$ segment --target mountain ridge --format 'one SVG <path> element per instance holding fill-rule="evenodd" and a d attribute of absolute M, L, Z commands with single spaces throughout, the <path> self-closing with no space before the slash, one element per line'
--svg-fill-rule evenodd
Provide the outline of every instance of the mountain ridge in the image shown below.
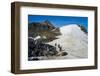
<path fill-rule="evenodd" d="M 77 24 L 69 24 L 71 25 L 67 25 L 60 28 L 61 35 L 56 37 L 58 37 L 58 39 L 54 40 L 53 41 L 48 43 L 48 44 L 53 45 L 56 43 L 56 44 L 60 44 L 63 48 L 64 49 L 66 49 L 64 50 L 68 52 L 68 56 L 65 57 L 68 58 L 73 58 L 71 59 L 76 58 L 87 58 L 88 54 L 88 38 L 87 34 L 83 32 Z"/>

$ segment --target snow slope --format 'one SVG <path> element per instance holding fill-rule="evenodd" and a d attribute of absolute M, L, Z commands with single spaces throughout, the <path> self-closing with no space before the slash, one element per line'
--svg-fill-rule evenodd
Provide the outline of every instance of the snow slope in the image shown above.
<path fill-rule="evenodd" d="M 60 28 L 61 35 L 57 37 L 59 38 L 55 40 L 52 40 L 54 41 L 47 43 L 54 46 L 55 44 L 56 43 L 61 45 L 62 46 L 64 50 L 68 52 L 68 55 L 65 57 L 63 57 L 67 59 L 80 58 L 87 58 L 88 56 L 88 38 L 87 34 L 85 34 L 77 24 L 69 24 L 71 25 L 67 25 Z"/>

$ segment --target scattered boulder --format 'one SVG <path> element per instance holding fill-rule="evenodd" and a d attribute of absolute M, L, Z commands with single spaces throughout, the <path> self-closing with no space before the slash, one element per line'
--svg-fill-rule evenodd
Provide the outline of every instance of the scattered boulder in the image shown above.
<path fill-rule="evenodd" d="M 65 56 L 69 54 L 66 52 L 62 52 L 62 56 Z"/>

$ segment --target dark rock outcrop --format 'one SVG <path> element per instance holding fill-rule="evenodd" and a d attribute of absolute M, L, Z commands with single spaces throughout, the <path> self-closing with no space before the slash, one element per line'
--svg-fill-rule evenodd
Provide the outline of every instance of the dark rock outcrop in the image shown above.
<path fill-rule="evenodd" d="M 60 35 L 60 31 L 58 27 L 57 29 L 50 21 L 47 20 L 43 22 L 37 22 L 29 23 L 28 26 L 28 35 L 29 37 L 33 37 L 33 38 L 39 35 L 39 36 L 43 37 L 41 36 L 45 36 L 48 40 L 51 39 L 55 39 L 57 35 Z"/>
<path fill-rule="evenodd" d="M 33 60 L 29 58 L 33 57 L 46 56 L 53 56 L 57 54 L 59 52 L 57 52 L 55 47 L 51 45 L 42 43 L 42 42 L 35 40 L 31 38 L 29 38 L 28 41 L 28 55 L 29 59 L 27 60 Z M 34 59 L 37 60 L 39 59 Z"/>
<path fill-rule="evenodd" d="M 84 26 L 80 25 L 78 25 L 83 32 L 87 34 L 88 33 L 86 28 Z"/>

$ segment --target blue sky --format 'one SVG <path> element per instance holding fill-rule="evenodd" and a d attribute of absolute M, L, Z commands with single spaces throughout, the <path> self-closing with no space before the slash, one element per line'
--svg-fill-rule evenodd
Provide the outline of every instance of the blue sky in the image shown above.
<path fill-rule="evenodd" d="M 68 16 L 53 16 L 47 15 L 49 16 L 45 15 L 28 15 L 28 23 L 37 22 L 42 22 L 46 20 L 49 20 L 54 26 L 59 27 L 70 24 L 79 24 L 83 26 L 88 30 L 88 17 L 82 17 Z"/>

